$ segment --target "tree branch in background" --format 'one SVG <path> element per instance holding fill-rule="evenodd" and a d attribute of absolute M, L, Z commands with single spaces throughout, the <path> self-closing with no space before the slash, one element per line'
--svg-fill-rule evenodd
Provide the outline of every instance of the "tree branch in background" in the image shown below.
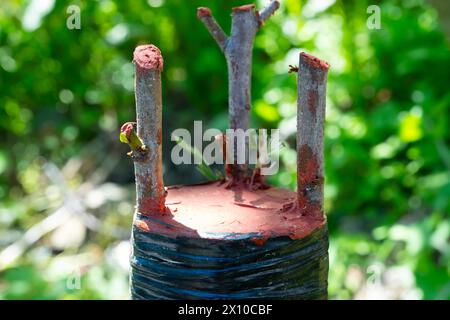
<path fill-rule="evenodd" d="M 302 52 L 299 59 L 298 82 L 297 119 L 297 187 L 298 203 L 301 214 L 321 218 L 323 217 L 323 184 L 324 180 L 323 155 L 323 138 L 325 114 L 326 102 L 326 90 L 327 76 L 329 65 L 324 61 Z"/>
<path fill-rule="evenodd" d="M 30 227 L 19 238 L 2 250 L 0 252 L 0 272 L 11 266 L 18 259 L 32 246 L 46 235 L 53 231 L 68 221 L 70 218 L 75 217 L 81 219 L 84 225 L 91 230 L 98 232 L 103 232 L 100 225 L 105 224 L 100 219 L 87 211 L 86 199 L 88 199 L 90 193 L 98 192 L 99 187 L 108 175 L 115 167 L 118 162 L 116 157 L 111 161 L 107 161 L 104 166 L 99 167 L 93 172 L 89 174 L 89 180 L 85 181 L 77 190 L 71 191 L 62 172 L 52 163 L 46 163 L 43 167 L 43 171 L 48 178 L 63 194 L 63 203 L 58 209 L 51 213 L 46 217 Z M 127 230 L 114 226 L 108 229 L 108 235 L 111 235 L 118 239 L 126 239 L 129 234 Z M 102 148 L 104 143 L 104 139 L 100 139 L 103 144 L 92 144 L 87 146 L 88 153 L 91 153 Z M 98 154 L 105 154 L 102 151 Z M 66 166 L 71 166 L 69 162 Z M 85 153 L 82 150 L 81 154 Z"/>

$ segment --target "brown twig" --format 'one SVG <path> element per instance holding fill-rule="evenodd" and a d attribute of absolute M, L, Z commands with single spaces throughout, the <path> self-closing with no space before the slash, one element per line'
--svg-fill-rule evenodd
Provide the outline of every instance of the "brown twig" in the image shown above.
<path fill-rule="evenodd" d="M 145 146 L 148 156 L 138 161 L 134 161 L 135 172 L 137 205 L 136 209 L 138 213 L 145 214 L 153 214 L 165 211 L 165 193 L 163 180 L 162 159 L 162 108 L 161 85 L 160 74 L 163 68 L 163 59 L 160 51 L 155 45 L 142 45 L 135 48 L 133 61 L 136 67 L 135 89 L 137 124 L 137 134 Z"/>
<path fill-rule="evenodd" d="M 299 57 L 297 116 L 297 152 L 298 156 L 297 169 L 298 205 L 302 215 L 308 215 L 319 218 L 323 217 L 323 136 L 326 101 L 326 88 L 327 76 L 329 65 L 324 61 L 302 52 Z"/>

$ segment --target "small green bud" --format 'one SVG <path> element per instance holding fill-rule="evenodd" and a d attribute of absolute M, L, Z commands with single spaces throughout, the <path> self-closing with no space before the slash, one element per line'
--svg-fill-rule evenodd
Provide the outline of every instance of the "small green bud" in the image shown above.
<path fill-rule="evenodd" d="M 129 145 L 132 151 L 138 151 L 142 152 L 147 150 L 145 146 L 137 135 L 135 128 L 136 123 L 134 122 L 126 122 L 121 128 L 119 138 L 122 143 L 125 143 Z"/>

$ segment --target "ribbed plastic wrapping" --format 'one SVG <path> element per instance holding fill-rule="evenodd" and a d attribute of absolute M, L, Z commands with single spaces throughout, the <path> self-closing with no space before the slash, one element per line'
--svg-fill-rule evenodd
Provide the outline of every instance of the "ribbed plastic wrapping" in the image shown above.
<path fill-rule="evenodd" d="M 144 231 L 133 226 L 132 237 L 133 250 L 131 258 L 131 293 L 133 299 L 327 299 L 328 253 L 328 234 L 326 224 L 305 238 L 293 240 L 288 237 L 279 237 L 269 238 L 263 245 L 257 245 L 252 239 L 258 234 L 207 234 L 202 238 L 174 237 Z"/>

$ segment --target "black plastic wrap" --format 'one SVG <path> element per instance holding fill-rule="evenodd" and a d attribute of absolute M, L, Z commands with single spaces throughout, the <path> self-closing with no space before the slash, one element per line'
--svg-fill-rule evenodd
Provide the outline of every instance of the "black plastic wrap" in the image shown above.
<path fill-rule="evenodd" d="M 294 240 L 287 237 L 279 237 L 269 238 L 263 245 L 257 245 L 254 241 L 255 234 L 208 234 L 206 238 L 194 238 L 169 236 L 148 232 L 133 226 L 132 237 L 133 252 L 131 258 L 131 293 L 133 299 L 327 299 L 328 253 L 328 234 L 326 224 L 304 238 Z"/>

